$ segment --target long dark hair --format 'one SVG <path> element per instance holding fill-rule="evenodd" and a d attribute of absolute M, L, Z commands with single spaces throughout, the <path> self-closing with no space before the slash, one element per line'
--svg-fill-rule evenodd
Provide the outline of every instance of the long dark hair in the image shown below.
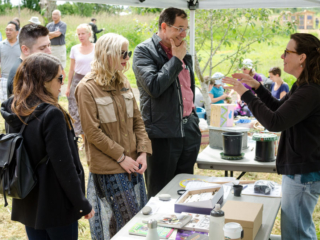
<path fill-rule="evenodd" d="M 291 35 L 291 39 L 295 40 L 296 45 L 296 49 L 295 49 L 298 54 L 306 54 L 306 58 L 303 71 L 300 75 L 297 80 L 297 84 L 298 86 L 305 83 L 315 83 L 320 85 L 320 42 L 318 38 L 313 35 L 305 33 L 296 33 Z"/>
<path fill-rule="evenodd" d="M 67 112 L 58 104 L 58 100 L 44 87 L 44 83 L 52 81 L 58 73 L 61 63 L 57 57 L 43 53 L 37 53 L 29 56 L 23 61 L 17 70 L 13 83 L 13 101 L 11 106 L 12 110 L 19 118 L 23 123 L 22 116 L 28 116 L 33 113 L 36 107 L 41 103 L 47 103 L 55 106 L 60 109 L 63 113 L 65 117 L 67 124 L 71 130 L 70 120 L 71 118 Z"/>

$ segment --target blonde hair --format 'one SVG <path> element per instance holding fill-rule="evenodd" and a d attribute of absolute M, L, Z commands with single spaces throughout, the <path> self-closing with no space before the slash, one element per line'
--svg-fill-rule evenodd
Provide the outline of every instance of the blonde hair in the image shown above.
<path fill-rule="evenodd" d="M 76 32 L 77 34 L 77 30 L 80 29 L 85 29 L 87 33 L 90 33 L 89 41 L 92 42 L 94 41 L 92 29 L 92 27 L 88 24 L 83 23 L 85 24 L 81 24 L 76 28 Z"/>
<path fill-rule="evenodd" d="M 117 65 L 118 67 L 121 63 L 121 53 L 123 44 L 129 45 L 129 41 L 124 37 L 120 35 L 113 33 L 109 33 L 100 37 L 96 43 L 95 48 L 94 59 L 91 65 L 91 73 L 92 73 L 96 83 L 101 86 L 110 85 L 112 80 L 117 80 L 122 84 L 126 79 L 124 73 L 131 67 L 128 61 L 125 67 L 122 71 L 115 70 Z"/>

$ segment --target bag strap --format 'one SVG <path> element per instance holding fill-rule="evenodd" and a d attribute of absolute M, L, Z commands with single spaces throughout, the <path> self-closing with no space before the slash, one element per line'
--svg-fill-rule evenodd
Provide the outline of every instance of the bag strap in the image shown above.
<path fill-rule="evenodd" d="M 31 115 L 31 113 L 25 120 L 25 125 L 24 123 L 20 130 L 19 134 L 22 135 L 22 134 L 24 130 Z"/>

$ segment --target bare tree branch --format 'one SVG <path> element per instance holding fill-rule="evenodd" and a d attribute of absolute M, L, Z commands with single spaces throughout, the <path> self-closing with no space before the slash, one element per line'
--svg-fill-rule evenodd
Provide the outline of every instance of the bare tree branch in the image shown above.
<path fill-rule="evenodd" d="M 212 67 L 212 69 L 214 68 L 229 58 L 230 58 L 238 53 L 236 52 L 232 54 L 227 56 L 227 57 L 223 59 Z M 255 40 L 249 43 L 245 46 L 238 51 L 241 51 L 246 50 L 250 45 L 258 41 L 259 40 Z"/>
<path fill-rule="evenodd" d="M 217 50 L 218 50 L 225 39 L 230 28 L 231 24 L 230 22 L 229 24 L 224 34 L 224 35 L 220 41 L 220 42 L 216 48 L 215 49 L 210 56 L 210 57 L 206 64 L 202 70 L 201 73 L 202 71 L 202 75 L 203 74 L 207 67 L 209 62 L 211 62 L 212 59 L 215 54 L 216 54 Z M 212 68 L 209 69 L 212 70 Z"/>

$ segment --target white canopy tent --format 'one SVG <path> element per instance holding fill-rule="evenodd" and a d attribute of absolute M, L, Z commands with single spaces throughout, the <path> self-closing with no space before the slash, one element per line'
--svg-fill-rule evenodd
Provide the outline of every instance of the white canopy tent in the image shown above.
<path fill-rule="evenodd" d="M 190 9 L 190 53 L 194 58 L 195 50 L 194 52 L 195 40 L 195 9 L 217 9 L 240 8 L 285 8 L 308 7 L 320 7 L 320 0 L 68 0 L 74 2 L 99 3 L 115 5 L 124 5 L 136 7 L 141 7 L 162 8 L 173 7 L 185 9 Z"/>

